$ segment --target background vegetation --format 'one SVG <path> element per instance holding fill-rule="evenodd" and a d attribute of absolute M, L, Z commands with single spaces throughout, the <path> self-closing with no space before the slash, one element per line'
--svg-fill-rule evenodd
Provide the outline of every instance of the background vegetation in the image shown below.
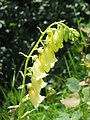
<path fill-rule="evenodd" d="M 78 107 L 73 109 L 69 109 L 60 104 L 60 99 L 64 98 L 69 95 L 71 91 L 67 88 L 66 81 L 67 83 L 67 78 L 75 77 L 78 81 L 82 81 L 89 73 L 89 69 L 84 66 L 80 66 L 81 62 L 81 59 L 86 56 L 86 54 L 90 53 L 90 4 L 88 0 L 67 0 L 69 1 L 63 0 L 8 0 L 1 0 L 0 3 L 0 104 L 1 102 L 0 109 L 0 114 L 1 120 L 17 119 L 17 111 L 13 110 L 14 111 L 9 111 L 7 108 L 8 106 L 18 104 L 19 98 L 19 94 L 20 94 L 17 88 L 21 83 L 21 77 L 18 72 L 21 68 L 23 70 L 24 57 L 23 57 L 18 53 L 21 51 L 27 54 L 32 48 L 38 39 L 40 34 L 38 29 L 37 28 L 38 25 L 43 31 L 50 24 L 55 21 L 65 20 L 65 24 L 66 24 L 70 27 L 76 28 L 80 33 L 80 37 L 79 39 L 75 44 L 71 45 L 71 43 L 65 43 L 65 47 L 57 53 L 57 57 L 59 61 L 57 63 L 54 69 L 51 70 L 50 73 L 49 77 L 46 78 L 46 81 L 48 81 L 48 85 L 47 88 L 42 91 L 42 94 L 46 94 L 47 96 L 45 103 L 42 104 L 38 110 L 33 112 L 30 114 L 30 118 L 33 120 L 37 117 L 37 120 L 54 120 L 52 119 L 61 120 L 65 120 L 65 116 L 67 120 L 73 115 L 78 115 L 78 114 L 82 115 L 78 118 L 72 120 L 89 120 L 90 113 L 87 109 L 87 104 L 82 105 L 82 104 Z M 32 109 L 32 107 L 29 102 L 27 104 L 25 109 L 28 109 L 26 110 Z M 82 98 L 83 95 L 81 91 L 79 91 Z M 29 104 L 29 108 L 28 105 Z"/>

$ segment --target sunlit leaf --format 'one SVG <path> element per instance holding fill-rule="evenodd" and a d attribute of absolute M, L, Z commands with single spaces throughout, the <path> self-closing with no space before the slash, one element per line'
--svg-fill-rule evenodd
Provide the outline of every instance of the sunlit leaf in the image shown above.
<path fill-rule="evenodd" d="M 75 93 L 72 94 L 68 97 L 64 99 L 60 100 L 62 104 L 66 105 L 65 106 L 70 108 L 78 106 L 80 103 L 80 99 L 79 94 L 75 92 Z"/>

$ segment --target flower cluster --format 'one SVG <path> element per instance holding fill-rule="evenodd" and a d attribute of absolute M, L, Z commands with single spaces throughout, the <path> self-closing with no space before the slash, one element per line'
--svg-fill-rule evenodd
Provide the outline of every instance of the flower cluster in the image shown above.
<path fill-rule="evenodd" d="M 69 37 L 70 38 L 73 33 L 77 36 L 78 36 L 78 32 L 74 29 L 70 29 L 65 25 L 63 24 L 59 25 L 61 24 L 57 25 L 57 28 L 51 28 L 53 27 L 48 28 L 44 34 L 46 35 L 45 40 L 42 40 L 43 46 L 44 47 L 41 47 L 37 48 L 38 54 L 39 55 L 36 55 L 32 56 L 33 64 L 33 66 L 31 68 L 31 72 L 32 74 L 31 79 L 31 83 L 29 83 L 27 84 L 28 88 L 28 96 L 32 104 L 36 107 L 38 107 L 40 103 L 44 100 L 45 97 L 40 95 L 41 89 L 45 87 L 47 84 L 47 83 L 43 81 L 43 77 L 44 78 L 48 75 L 48 71 L 49 72 L 51 68 L 53 68 L 56 62 L 57 62 L 57 58 L 56 58 L 55 54 L 59 49 L 63 48 L 63 42 L 64 40 L 67 41 Z"/>

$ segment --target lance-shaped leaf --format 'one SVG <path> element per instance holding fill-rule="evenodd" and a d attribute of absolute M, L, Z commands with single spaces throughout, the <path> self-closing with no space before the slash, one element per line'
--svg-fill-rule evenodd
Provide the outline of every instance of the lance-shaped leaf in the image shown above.
<path fill-rule="evenodd" d="M 38 80 L 47 76 L 47 74 L 45 72 L 39 59 L 37 58 L 35 62 L 33 64 L 33 68 L 32 66 L 31 70 L 33 73 L 33 77 L 37 80 Z"/>
<path fill-rule="evenodd" d="M 33 85 L 31 83 L 28 88 L 29 88 L 29 92 L 27 93 L 29 93 L 29 97 L 31 102 L 34 106 L 34 107 L 38 107 L 41 102 L 43 101 L 45 97 L 40 95 L 35 89 Z"/>
<path fill-rule="evenodd" d="M 37 80 L 32 77 L 31 82 L 32 80 L 32 84 L 37 92 L 40 93 L 41 89 L 45 87 L 47 84 L 47 83 L 42 80 L 44 79 L 38 79 L 40 80 L 36 81 Z M 30 83 L 27 84 L 30 85 Z"/>

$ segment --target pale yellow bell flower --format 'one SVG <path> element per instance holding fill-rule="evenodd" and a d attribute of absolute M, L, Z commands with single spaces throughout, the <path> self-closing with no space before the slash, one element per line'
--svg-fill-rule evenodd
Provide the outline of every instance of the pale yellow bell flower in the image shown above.
<path fill-rule="evenodd" d="M 36 81 L 47 76 L 47 74 L 45 72 L 39 59 L 37 58 L 33 64 L 32 68 L 31 69 L 31 70 L 33 74 L 34 79 L 36 79 Z"/>
<path fill-rule="evenodd" d="M 57 57 L 56 59 L 55 54 L 52 48 L 52 46 L 46 45 L 48 46 L 44 48 L 44 52 L 46 59 L 46 63 L 51 65 L 50 66 L 52 69 L 57 61 Z"/>
<path fill-rule="evenodd" d="M 29 92 L 28 92 L 31 103 L 35 106 L 33 107 L 38 107 L 40 103 L 44 100 L 45 97 L 40 95 L 35 89 L 33 85 L 31 83 L 28 88 L 29 88 Z"/>
<path fill-rule="evenodd" d="M 55 32 L 57 29 L 50 28 L 52 29 L 48 30 L 51 32 L 47 32 L 46 40 L 48 44 L 49 47 L 52 47 L 52 50 L 55 52 L 57 52 L 59 48 L 57 48 L 54 40 L 53 39 Z"/>
<path fill-rule="evenodd" d="M 58 29 L 55 29 L 51 28 L 47 34 L 46 39 L 47 42 L 48 40 L 48 45 L 52 47 L 52 49 L 54 52 L 58 52 L 59 48 L 63 48 L 63 41 L 64 33 L 64 29 L 62 27 Z"/>
<path fill-rule="evenodd" d="M 42 53 L 39 54 L 39 59 L 41 63 L 44 70 L 48 73 L 50 69 L 51 69 L 50 64 L 47 64 L 46 59 L 45 53 L 44 49 L 42 49 Z"/>
<path fill-rule="evenodd" d="M 32 76 L 31 82 L 32 80 L 32 84 L 37 92 L 40 93 L 41 89 L 45 87 L 47 84 L 47 83 L 42 80 L 44 79 L 39 79 L 37 82 Z"/>
<path fill-rule="evenodd" d="M 42 51 L 39 56 L 39 59 L 42 65 L 44 70 L 47 72 L 49 72 L 50 69 L 54 67 L 54 66 L 57 61 L 56 56 L 55 58 L 55 54 L 51 46 L 47 45 L 46 48 L 45 46 L 43 50 L 42 48 Z"/>
<path fill-rule="evenodd" d="M 58 48 L 63 48 L 63 40 L 64 30 L 62 28 L 61 30 L 57 29 L 54 34 L 53 37 L 54 50 L 56 52 L 60 49 Z"/>

